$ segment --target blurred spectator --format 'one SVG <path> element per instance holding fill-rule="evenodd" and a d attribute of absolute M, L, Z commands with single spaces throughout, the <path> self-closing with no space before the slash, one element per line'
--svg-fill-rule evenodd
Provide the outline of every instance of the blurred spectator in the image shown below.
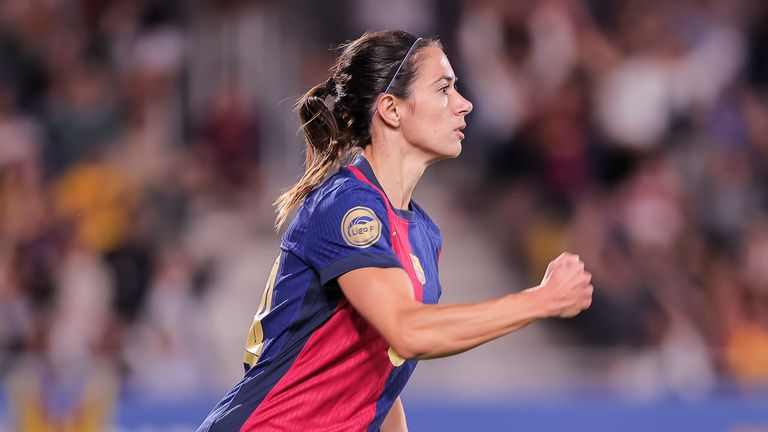
<path fill-rule="evenodd" d="M 200 126 L 201 132 L 201 157 L 209 163 L 217 181 L 224 188 L 241 188 L 250 183 L 258 182 L 258 171 L 260 151 L 258 119 L 249 101 L 245 100 L 243 92 L 234 81 L 225 81 L 217 90 L 211 103 L 211 108 L 202 121 Z"/>
<path fill-rule="evenodd" d="M 130 381 L 137 388 L 159 398 L 178 398 L 180 394 L 191 394 L 206 389 L 203 385 L 208 383 L 201 379 L 204 369 L 201 354 L 205 349 L 198 344 L 189 342 L 198 339 L 201 324 L 198 304 L 193 292 L 195 281 L 194 269 L 190 258 L 185 256 L 181 249 L 167 248 L 161 255 L 153 277 L 145 308 L 140 320 L 134 327 L 127 340 L 126 355 L 131 375 Z"/>
<path fill-rule="evenodd" d="M 73 66 L 72 70 L 63 71 L 56 78 L 53 84 L 53 98 L 50 104 L 47 121 L 50 132 L 50 144 L 48 148 L 49 159 L 54 173 L 62 172 L 83 158 L 97 152 L 115 138 L 120 126 L 115 97 L 108 89 L 113 85 L 103 66 L 97 63 L 83 63 Z"/>

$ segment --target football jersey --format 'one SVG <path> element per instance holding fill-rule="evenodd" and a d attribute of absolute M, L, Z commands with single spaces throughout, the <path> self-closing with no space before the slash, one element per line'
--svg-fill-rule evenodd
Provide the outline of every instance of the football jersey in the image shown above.
<path fill-rule="evenodd" d="M 403 267 L 410 279 L 415 299 L 423 303 L 436 304 L 442 292 L 438 277 L 438 261 L 442 241 L 438 228 L 421 207 L 411 200 L 408 211 L 392 207 L 366 159 L 360 155 L 351 166 L 343 167 L 309 194 L 282 237 L 279 254 L 274 264 L 248 334 L 244 358 L 246 372 L 242 380 L 228 392 L 208 416 L 197 431 L 305 430 L 310 431 L 377 431 L 414 370 L 418 361 L 401 359 L 381 335 L 351 306 L 338 285 L 337 278 L 346 272 L 365 267 Z"/>

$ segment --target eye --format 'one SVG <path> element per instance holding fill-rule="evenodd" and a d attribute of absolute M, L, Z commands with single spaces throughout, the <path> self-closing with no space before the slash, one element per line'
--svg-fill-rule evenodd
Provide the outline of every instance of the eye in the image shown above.
<path fill-rule="evenodd" d="M 440 90 L 442 93 L 447 95 L 449 87 L 448 85 L 445 85 L 441 87 Z"/>

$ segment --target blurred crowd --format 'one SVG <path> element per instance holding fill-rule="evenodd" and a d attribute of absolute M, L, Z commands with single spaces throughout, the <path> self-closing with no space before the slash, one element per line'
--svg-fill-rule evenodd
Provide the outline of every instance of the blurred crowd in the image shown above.
<path fill-rule="evenodd" d="M 768 382 L 768 188 L 768 44 L 768 7 L 760 0 L 637 0 L 453 1 L 385 2 L 369 0 L 337 0 L 329 2 L 220 0 L 194 2 L 159 0 L 9 0 L 0 2 L 0 377 L 22 367 L 49 371 L 54 376 L 86 375 L 103 366 L 122 384 L 175 395 L 216 382 L 219 365 L 238 362 L 217 357 L 217 343 L 243 339 L 247 324 L 228 320 L 232 310 L 255 310 L 240 294 L 258 296 L 266 270 L 252 264 L 276 251 L 276 240 L 260 241 L 272 224 L 265 184 L 287 185 L 291 178 L 274 172 L 298 172 L 301 156 L 294 118 L 281 116 L 301 90 L 323 80 L 335 52 L 327 48 L 357 36 L 364 30 L 398 27 L 423 35 L 438 34 L 459 75 L 459 87 L 474 103 L 463 156 L 440 174 L 457 179 L 457 210 L 481 216 L 495 245 L 534 285 L 549 261 L 566 247 L 580 254 L 594 275 L 595 299 L 589 312 L 552 330 L 573 344 L 677 353 L 668 367 L 681 379 L 708 385 L 723 380 L 759 385 Z"/>
<path fill-rule="evenodd" d="M 596 288 L 592 309 L 559 329 L 589 347 L 621 347 L 639 353 L 649 346 L 659 354 L 654 361 L 662 362 L 671 388 L 711 391 L 721 380 L 759 386 L 768 383 L 768 187 L 768 66 L 768 8 L 764 2 L 702 0 L 678 1 L 596 1 L 466 2 L 458 37 L 466 90 L 477 101 L 474 121 L 480 177 L 476 183 L 487 193 L 468 190 L 468 208 L 485 212 L 505 253 L 536 283 L 550 259 L 563 249 L 574 249 L 588 265 Z"/>
<path fill-rule="evenodd" d="M 258 110 L 232 79 L 214 80 L 202 109 L 193 113 L 185 88 L 187 39 L 183 1 L 0 1 L 0 371 L 12 401 L 19 403 L 20 430 L 49 430 L 39 424 L 51 417 L 50 410 L 63 413 L 56 430 L 100 430 L 99 421 L 118 392 L 136 389 L 163 397 L 177 397 L 221 381 L 222 375 L 202 369 L 225 361 L 215 358 L 220 333 L 228 332 L 227 311 L 239 298 L 226 290 L 228 278 L 239 278 L 257 297 L 262 272 L 247 265 L 255 225 L 251 210 L 260 185 L 260 138 Z M 210 3 L 212 14 L 228 14 L 235 5 Z M 71 411 L 80 403 L 87 412 Z M 224 297 L 211 303 L 212 295 Z"/>

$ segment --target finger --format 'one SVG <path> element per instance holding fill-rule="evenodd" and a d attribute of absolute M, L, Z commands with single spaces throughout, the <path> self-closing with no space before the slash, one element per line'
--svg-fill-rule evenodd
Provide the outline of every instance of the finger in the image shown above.
<path fill-rule="evenodd" d="M 552 262 L 560 262 L 568 259 L 569 253 L 567 252 L 563 252 L 555 258 Z"/>
<path fill-rule="evenodd" d="M 566 251 L 566 252 L 561 253 L 555 260 L 567 262 L 577 261 L 579 260 L 579 256 L 572 253 Z"/>
<path fill-rule="evenodd" d="M 568 261 L 570 265 L 571 265 L 581 270 L 585 269 L 584 268 L 584 264 L 582 260 L 580 259 L 578 255 L 573 255 L 574 258 Z"/>
<path fill-rule="evenodd" d="M 564 264 L 556 269 L 553 275 L 557 275 L 558 278 L 564 281 L 569 281 L 570 283 L 577 284 L 581 281 L 581 272 L 576 266 Z"/>
<path fill-rule="evenodd" d="M 584 271 L 584 262 L 580 260 L 574 263 L 577 268 L 582 271 Z"/>

